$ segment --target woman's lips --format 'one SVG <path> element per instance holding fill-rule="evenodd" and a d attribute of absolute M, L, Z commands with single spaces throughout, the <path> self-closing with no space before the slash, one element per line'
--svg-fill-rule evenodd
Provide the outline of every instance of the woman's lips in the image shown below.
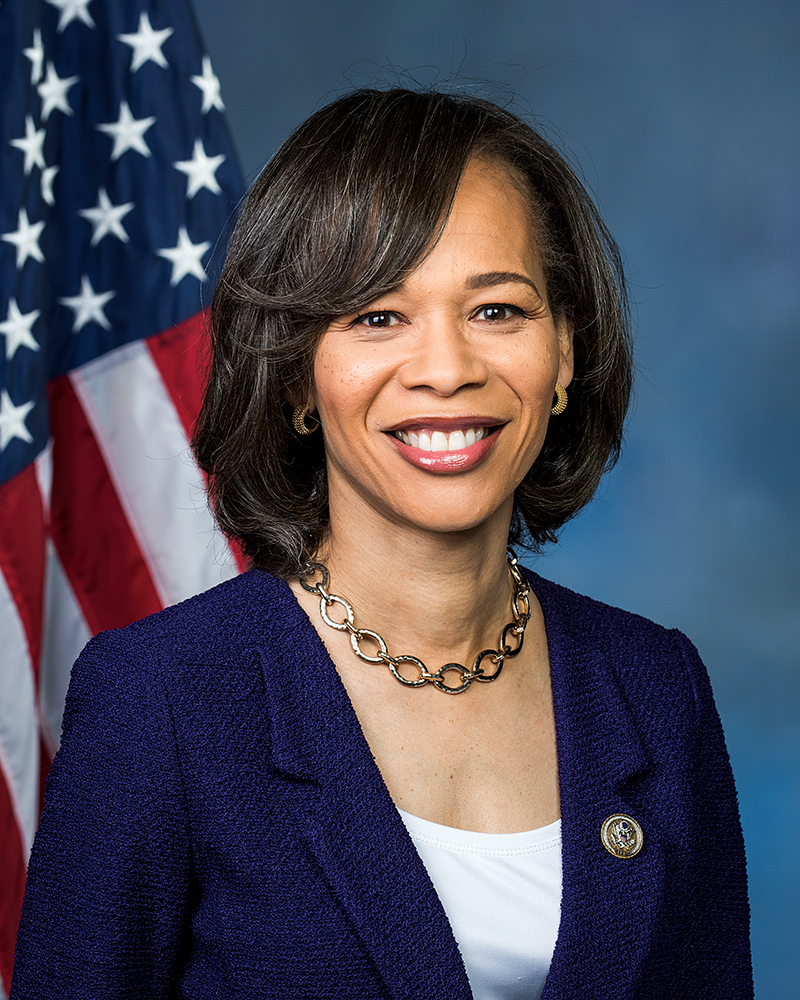
<path fill-rule="evenodd" d="M 471 425 L 448 430 L 424 426 L 395 430 L 389 436 L 402 456 L 413 465 L 430 472 L 443 473 L 454 473 L 468 471 L 482 462 L 492 450 L 499 436 L 500 426 Z"/>

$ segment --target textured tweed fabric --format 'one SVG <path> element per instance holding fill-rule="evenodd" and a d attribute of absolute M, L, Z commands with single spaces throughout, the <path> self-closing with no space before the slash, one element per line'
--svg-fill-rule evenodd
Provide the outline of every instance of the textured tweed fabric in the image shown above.
<path fill-rule="evenodd" d="M 435 892 L 374 763 L 342 684 L 319 638 L 286 584 L 256 570 L 196 598 L 89 643 L 73 671 L 61 749 L 53 765 L 42 823 L 34 845 L 11 994 L 12 1000 L 158 998 L 282 998 L 296 1000 L 468 1000 L 470 993 L 460 954 Z M 562 806 L 563 890 L 561 926 L 542 1000 L 752 998 L 744 853 L 733 781 L 707 675 L 691 643 L 681 634 L 574 594 L 530 573 L 545 614 L 552 669 Z M 600 843 L 600 826 L 615 812 L 633 816 L 644 830 L 644 849 L 634 858 L 616 859 Z"/>

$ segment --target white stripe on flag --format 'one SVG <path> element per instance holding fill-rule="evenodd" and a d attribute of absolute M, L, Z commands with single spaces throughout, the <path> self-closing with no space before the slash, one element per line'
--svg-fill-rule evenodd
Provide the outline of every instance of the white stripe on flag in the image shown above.
<path fill-rule="evenodd" d="M 38 819 L 39 787 L 39 742 L 33 673 L 25 632 L 4 575 L 0 571 L 0 633 L 2 637 L 4 665 L 0 675 L 0 768 L 3 772 L 19 829 L 26 861 Z"/>
<path fill-rule="evenodd" d="M 165 604 L 175 603 L 237 574 L 227 543 L 217 528 L 207 506 L 203 480 L 190 452 L 183 428 L 152 356 L 143 342 L 134 342 L 91 362 L 69 375 L 103 454 L 121 502 L 147 561 L 156 586 Z"/>
<path fill-rule="evenodd" d="M 53 442 L 51 437 L 43 450 L 35 460 L 35 472 L 45 514 L 45 520 L 49 525 L 51 499 L 52 493 L 53 463 L 52 458 Z"/>
<path fill-rule="evenodd" d="M 54 753 L 59 745 L 64 704 L 72 665 L 85 644 L 91 638 L 91 633 L 64 572 L 52 541 L 47 539 L 45 615 L 39 681 L 39 691 L 41 715 L 47 728 L 45 735 L 50 750 Z"/>

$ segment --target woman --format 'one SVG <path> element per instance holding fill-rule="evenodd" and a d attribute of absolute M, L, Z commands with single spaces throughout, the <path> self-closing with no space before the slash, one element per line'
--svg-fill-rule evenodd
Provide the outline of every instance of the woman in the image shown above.
<path fill-rule="evenodd" d="M 618 455 L 631 373 L 623 279 L 616 247 L 575 175 L 551 145 L 515 116 L 479 99 L 395 90 L 354 92 L 317 113 L 288 140 L 256 183 L 241 214 L 213 304 L 213 364 L 195 444 L 219 522 L 257 568 L 207 594 L 89 644 L 74 671 L 64 731 L 32 860 L 12 997 L 557 998 L 751 997 L 743 849 L 731 774 L 705 670 L 684 636 L 566 591 L 519 567 L 507 544 L 542 545 L 591 498 L 602 473 Z"/>

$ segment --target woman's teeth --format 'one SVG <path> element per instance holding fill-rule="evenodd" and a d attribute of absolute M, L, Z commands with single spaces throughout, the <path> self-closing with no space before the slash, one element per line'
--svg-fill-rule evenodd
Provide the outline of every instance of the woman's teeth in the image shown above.
<path fill-rule="evenodd" d="M 402 431 L 395 432 L 395 436 L 406 445 L 425 451 L 437 452 L 460 451 L 472 445 L 487 436 L 487 428 L 470 428 L 464 431 L 457 430 L 447 434 L 440 431 L 427 432 L 423 431 L 419 433 Z"/>

